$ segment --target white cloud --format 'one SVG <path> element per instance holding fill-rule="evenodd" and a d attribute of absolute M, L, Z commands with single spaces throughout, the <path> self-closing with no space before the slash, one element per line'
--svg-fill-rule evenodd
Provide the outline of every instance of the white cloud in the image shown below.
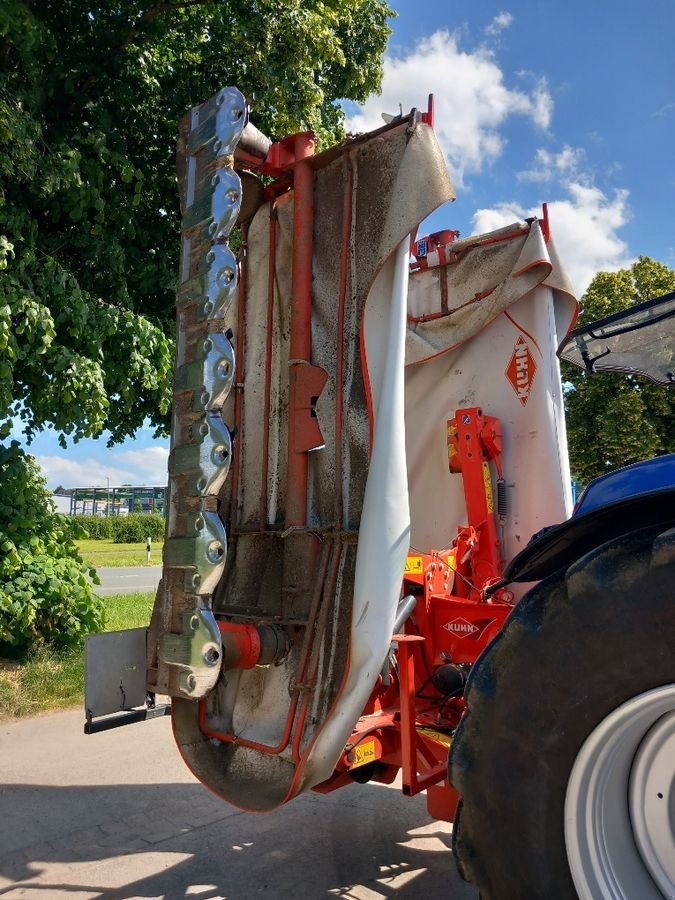
<path fill-rule="evenodd" d="M 477 209 L 472 218 L 475 234 L 481 234 L 488 233 L 525 218 L 529 215 L 524 208 L 514 201 L 497 203 L 494 207 Z"/>
<path fill-rule="evenodd" d="M 352 132 L 366 131 L 382 126 L 381 112 L 398 112 L 400 104 L 406 113 L 411 107 L 421 107 L 428 93 L 435 93 L 436 113 L 435 129 L 453 177 L 458 185 L 462 185 L 466 174 L 479 172 L 503 153 L 505 142 L 500 130 L 511 116 L 519 115 L 531 120 L 538 129 L 547 130 L 551 119 L 553 102 L 544 79 L 529 92 L 509 88 L 504 82 L 504 75 L 492 52 L 483 46 L 469 52 L 461 49 L 459 34 L 446 31 L 438 31 L 419 42 L 408 55 L 385 57 L 382 95 L 368 99 L 356 114 L 347 118 L 347 127 Z"/>
<path fill-rule="evenodd" d="M 629 254 L 627 244 L 616 232 L 629 221 L 628 191 L 624 189 L 616 190 L 611 197 L 598 188 L 578 181 L 571 181 L 565 187 L 568 197 L 548 202 L 551 230 L 563 264 L 578 296 L 581 296 L 594 276 L 600 271 L 614 271 L 631 265 L 635 260 Z M 517 203 L 501 203 L 490 209 L 480 209 L 473 215 L 473 224 L 478 233 L 490 231 L 527 217 L 541 215 L 540 207 L 525 209 Z"/>
<path fill-rule="evenodd" d="M 579 179 L 580 168 L 586 155 L 582 149 L 565 145 L 562 150 L 556 153 L 541 148 L 536 151 L 534 164 L 531 169 L 519 172 L 517 176 L 520 181 L 538 182 L 549 181 L 555 178 L 574 176 Z"/>
<path fill-rule="evenodd" d="M 500 11 L 493 19 L 491 23 L 485 28 L 485 34 L 491 37 L 496 37 L 504 30 L 512 24 L 514 17 L 509 11 Z"/>
<path fill-rule="evenodd" d="M 553 99 L 549 91 L 547 80 L 543 78 L 538 81 L 532 95 L 533 106 L 531 115 L 536 126 L 543 131 L 547 130 L 550 124 L 553 112 Z"/>
<path fill-rule="evenodd" d="M 675 110 L 675 103 L 668 103 L 652 113 L 651 116 L 653 118 L 664 118 L 670 116 Z"/>
<path fill-rule="evenodd" d="M 61 485 L 65 487 L 106 487 L 109 479 L 110 486 L 118 486 L 124 483 L 158 485 L 167 484 L 167 471 L 168 447 L 154 446 L 144 449 L 132 450 L 107 449 L 97 458 L 93 457 L 77 460 L 65 455 L 37 455 L 36 458 L 51 489 Z"/>

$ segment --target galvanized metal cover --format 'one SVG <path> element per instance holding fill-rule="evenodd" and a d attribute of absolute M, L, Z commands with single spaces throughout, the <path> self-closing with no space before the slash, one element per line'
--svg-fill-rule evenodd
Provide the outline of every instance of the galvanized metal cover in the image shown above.
<path fill-rule="evenodd" d="M 146 627 L 132 629 L 89 636 L 85 645 L 85 711 L 88 718 L 106 715 L 146 705 Z"/>

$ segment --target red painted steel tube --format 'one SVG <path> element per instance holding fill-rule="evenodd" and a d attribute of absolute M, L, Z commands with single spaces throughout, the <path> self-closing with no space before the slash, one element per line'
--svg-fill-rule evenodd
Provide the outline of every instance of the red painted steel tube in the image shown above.
<path fill-rule="evenodd" d="M 257 665 L 261 654 L 261 640 L 256 626 L 239 623 L 218 621 L 218 626 L 223 639 L 224 654 L 224 660 L 228 668 L 250 669 Z"/>
<path fill-rule="evenodd" d="M 314 172 L 307 159 L 313 155 L 315 142 L 312 134 L 306 132 L 295 135 L 294 198 L 292 272 L 292 296 L 290 346 L 288 452 L 286 507 L 286 526 L 304 526 L 307 521 L 308 458 L 306 452 L 298 450 L 296 434 L 296 414 L 298 402 L 296 380 L 292 375 L 292 367 L 299 362 L 311 363 L 312 264 L 313 250 Z"/>
<path fill-rule="evenodd" d="M 417 757 L 416 709 L 414 660 L 411 650 L 411 643 L 424 640 L 417 636 L 398 634 L 393 637 L 398 646 L 398 651 L 400 686 L 401 763 L 402 767 L 402 792 L 409 796 L 416 793 Z"/>
<path fill-rule="evenodd" d="M 481 437 L 481 429 L 488 423 L 478 407 L 468 407 L 456 410 L 455 419 L 457 426 L 457 442 L 461 463 L 462 476 L 468 521 L 479 531 L 479 542 L 472 555 L 473 584 L 483 584 L 490 580 L 500 578 L 503 567 L 490 478 L 489 457 L 485 450 Z"/>
<path fill-rule="evenodd" d="M 445 245 L 441 243 L 438 248 L 439 264 L 440 294 L 441 292 L 441 309 L 444 314 L 448 312 L 449 308 L 448 303 L 448 285 L 447 281 L 448 277 L 448 273 L 445 265 L 447 261 Z"/>

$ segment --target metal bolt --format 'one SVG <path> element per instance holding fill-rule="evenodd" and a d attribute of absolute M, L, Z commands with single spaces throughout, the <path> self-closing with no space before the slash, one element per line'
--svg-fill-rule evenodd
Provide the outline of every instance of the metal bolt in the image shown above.
<path fill-rule="evenodd" d="M 207 646 L 203 654 L 203 658 L 205 663 L 210 666 L 214 665 L 219 661 L 220 655 L 216 647 L 212 646 Z"/>

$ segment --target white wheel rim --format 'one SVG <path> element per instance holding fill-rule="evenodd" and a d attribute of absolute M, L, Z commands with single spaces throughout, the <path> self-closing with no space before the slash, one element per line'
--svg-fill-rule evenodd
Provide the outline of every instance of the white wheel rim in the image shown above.
<path fill-rule="evenodd" d="M 634 697 L 616 709 L 593 730 L 578 753 L 569 778 L 565 804 L 565 836 L 568 861 L 580 900 L 660 900 L 664 897 L 675 898 L 675 685 L 667 685 Z"/>
<path fill-rule="evenodd" d="M 629 809 L 635 838 L 641 855 L 654 881 L 666 897 L 675 897 L 675 794 L 673 774 L 675 767 L 675 711 L 663 716 L 656 722 L 642 742 L 634 758 L 629 787 Z"/>

